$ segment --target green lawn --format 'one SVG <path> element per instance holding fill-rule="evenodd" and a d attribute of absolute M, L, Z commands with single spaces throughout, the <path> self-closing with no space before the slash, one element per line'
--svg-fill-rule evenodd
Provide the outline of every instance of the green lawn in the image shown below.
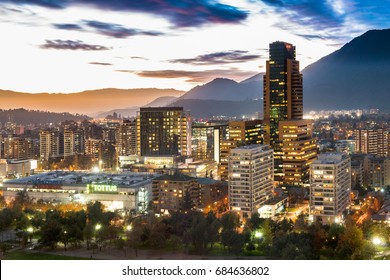
<path fill-rule="evenodd" d="M 16 252 L 10 252 L 5 255 L 5 259 L 8 260 L 85 260 L 89 258 L 74 257 L 58 255 L 42 253 L 36 253 L 22 252 L 18 251 Z"/>

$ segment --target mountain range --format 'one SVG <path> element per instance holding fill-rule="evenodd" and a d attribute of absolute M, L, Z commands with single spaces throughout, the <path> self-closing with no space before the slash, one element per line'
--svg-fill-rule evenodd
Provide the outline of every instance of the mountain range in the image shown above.
<path fill-rule="evenodd" d="M 75 93 L 66 94 L 58 93 L 55 94 L 43 93 L 32 94 L 5 90 L 0 90 L 0 108 L 5 109 L 22 108 L 58 112 L 65 112 L 76 113 L 91 114 L 101 111 L 107 111 L 107 109 L 124 108 L 129 105 L 134 106 L 142 106 L 153 101 L 158 98 L 164 96 L 173 96 L 178 97 L 185 92 L 172 89 L 157 89 L 153 88 L 141 89 L 120 89 L 106 88 L 108 89 L 91 90 Z"/>
<path fill-rule="evenodd" d="M 390 41 L 390 29 L 383 30 L 372 30 L 354 39 L 335 52 L 306 67 L 302 72 L 304 81 L 304 104 L 306 109 L 341 109 L 364 108 L 377 108 L 385 110 L 390 110 L 390 53 L 389 49 Z"/>
<path fill-rule="evenodd" d="M 58 112 L 82 113 L 101 118 L 116 112 L 124 116 L 134 116 L 140 106 L 182 106 L 196 117 L 206 117 L 218 115 L 233 116 L 252 115 L 262 110 L 263 80 L 263 74 L 260 73 L 241 82 L 223 78 L 218 78 L 206 84 L 195 87 L 187 92 L 170 89 L 106 89 L 87 91 L 70 94 L 31 94 L 0 90 L 0 103 L 2 109 L 17 108 L 48 110 Z M 340 49 L 321 59 L 302 70 L 304 90 L 304 110 L 375 108 L 390 111 L 390 88 L 389 84 L 390 72 L 390 29 L 368 31 L 345 45 Z"/>

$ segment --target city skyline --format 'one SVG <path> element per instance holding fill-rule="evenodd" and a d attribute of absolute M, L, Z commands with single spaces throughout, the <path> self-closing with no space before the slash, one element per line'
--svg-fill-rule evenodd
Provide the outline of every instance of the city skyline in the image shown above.
<path fill-rule="evenodd" d="M 327 1 L 321 3 L 302 1 L 150 1 L 135 4 L 130 1 L 95 1 L 89 0 L 49 1 L 26 1 L 1 1 L 0 10 L 1 29 L 4 38 L 0 57 L 6 70 L 0 85 L 0 89 L 30 92 L 72 92 L 90 89 L 113 87 L 122 88 L 141 88 L 150 87 L 186 90 L 219 77 L 229 78 L 240 81 L 260 72 L 265 72 L 264 66 L 268 56 L 268 43 L 279 40 L 290 42 L 298 47 L 297 59 L 301 62 L 301 69 L 336 50 L 356 36 L 370 29 L 381 29 L 389 26 L 389 1 Z"/>

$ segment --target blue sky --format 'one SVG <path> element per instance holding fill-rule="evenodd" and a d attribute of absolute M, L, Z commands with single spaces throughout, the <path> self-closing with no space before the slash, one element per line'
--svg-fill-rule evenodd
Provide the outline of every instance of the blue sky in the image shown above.
<path fill-rule="evenodd" d="M 384 29 L 390 27 L 390 0 L 327 0 L 323 1 L 285 0 L 184 0 L 180 1 L 170 0 L 63 0 L 0 0 L 0 31 L 2 35 L 0 58 L 2 69 L 0 89 L 30 92 L 71 92 L 108 87 L 125 88 L 173 88 L 185 90 L 219 77 L 230 78 L 239 81 L 263 71 L 268 55 L 267 51 L 269 43 L 278 40 L 290 42 L 297 46 L 297 56 L 301 63 L 301 69 L 335 50 L 355 37 L 371 29 Z"/>

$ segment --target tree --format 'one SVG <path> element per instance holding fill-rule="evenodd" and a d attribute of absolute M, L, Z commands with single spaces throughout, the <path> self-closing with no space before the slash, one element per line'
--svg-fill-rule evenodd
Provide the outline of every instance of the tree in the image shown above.
<path fill-rule="evenodd" d="M 6 200 L 5 202 L 4 196 L 0 195 L 0 209 L 6 207 L 7 205 Z"/>
<path fill-rule="evenodd" d="M 235 230 L 240 224 L 239 217 L 236 213 L 232 212 L 226 212 L 221 218 L 221 223 L 224 230 Z"/>
<path fill-rule="evenodd" d="M 237 256 L 240 255 L 245 244 L 245 240 L 243 235 L 236 232 L 233 232 L 231 237 L 229 240 L 230 244 L 229 245 L 230 251 Z"/>
<path fill-rule="evenodd" d="M 182 209 L 184 211 L 191 211 L 194 206 L 191 196 L 190 191 L 188 190 L 186 190 L 183 198 Z"/>
<path fill-rule="evenodd" d="M 88 221 L 93 224 L 95 225 L 99 223 L 103 223 L 104 218 L 103 211 L 103 206 L 101 202 L 97 201 L 96 202 L 88 204 L 87 209 L 87 213 Z"/>
<path fill-rule="evenodd" d="M 336 249 L 337 254 L 339 259 L 359 259 L 361 256 L 361 251 L 364 245 L 363 233 L 361 229 L 360 229 L 352 222 L 347 222 L 345 230 L 341 235 Z"/>
<path fill-rule="evenodd" d="M 0 231 L 1 231 L 5 229 L 10 226 L 12 222 L 14 217 L 14 213 L 11 209 L 7 208 L 5 208 L 0 211 Z"/>
<path fill-rule="evenodd" d="M 213 212 L 209 212 L 206 217 L 207 225 L 207 227 L 205 237 L 207 244 L 210 244 L 210 247 L 213 248 L 214 243 L 218 242 L 219 238 L 219 231 L 221 227 L 221 223 L 220 222 L 218 218 L 217 220 L 216 214 Z"/>
<path fill-rule="evenodd" d="M 23 191 L 18 191 L 16 195 L 15 199 L 13 202 L 13 207 L 19 205 L 23 208 L 31 204 L 32 200 L 30 198 L 26 189 L 21 190 Z"/>
<path fill-rule="evenodd" d="M 311 246 L 312 242 L 310 235 L 306 233 L 301 233 L 294 232 L 281 236 L 274 239 L 272 246 L 270 250 L 270 255 L 276 258 L 290 260 L 314 259 L 314 257 Z"/>
<path fill-rule="evenodd" d="M 206 232 L 208 227 L 207 220 L 202 213 L 194 212 L 193 215 L 191 231 L 191 237 L 192 243 L 196 251 L 200 253 L 203 253 L 206 248 L 208 241 Z"/>
<path fill-rule="evenodd" d="M 134 249 L 135 253 L 135 256 L 138 257 L 138 248 L 141 246 L 142 242 L 142 236 L 144 232 L 144 230 L 141 222 L 134 220 L 132 224 L 132 228 L 130 232 L 129 230 L 127 233 L 128 246 Z"/>
<path fill-rule="evenodd" d="M 248 221 L 249 228 L 252 230 L 258 229 L 263 223 L 264 221 L 264 219 L 260 218 L 260 217 L 259 213 L 255 212 L 256 213 L 253 213 L 251 217 Z"/>
<path fill-rule="evenodd" d="M 266 219 L 263 226 L 262 230 L 263 240 L 262 244 L 263 248 L 267 250 L 271 247 L 273 239 L 273 233 L 271 225 L 270 219 Z"/>
<path fill-rule="evenodd" d="M 83 236 L 86 241 L 88 251 L 90 249 L 90 245 L 93 237 L 94 231 L 94 227 L 91 223 L 87 223 L 83 230 Z"/>

